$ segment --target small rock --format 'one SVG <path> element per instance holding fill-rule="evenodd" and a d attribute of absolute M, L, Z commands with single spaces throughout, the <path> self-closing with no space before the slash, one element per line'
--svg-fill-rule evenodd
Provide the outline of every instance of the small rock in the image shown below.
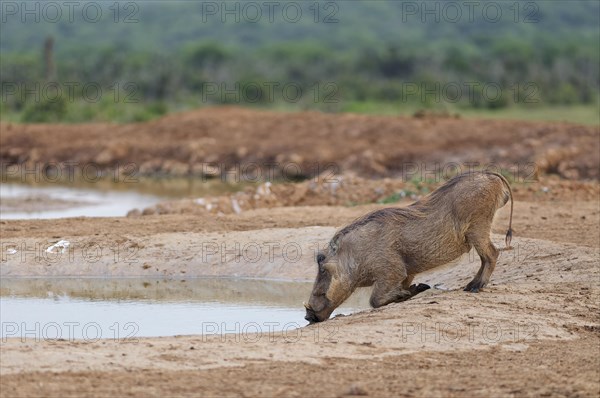
<path fill-rule="evenodd" d="M 240 214 L 241 213 L 241 209 L 239 204 L 237 200 L 235 198 L 231 198 L 231 203 L 232 209 L 236 214 Z"/>
<path fill-rule="evenodd" d="M 139 209 L 133 209 L 129 211 L 126 216 L 129 217 L 139 217 L 143 214 L 142 213 Z"/>
<path fill-rule="evenodd" d="M 147 215 L 152 215 L 156 213 L 156 210 L 153 208 L 147 208 L 142 211 L 142 215 L 146 216 Z"/>
<path fill-rule="evenodd" d="M 354 384 L 352 385 L 351 385 L 347 393 L 347 395 L 354 396 L 367 396 L 368 394 L 368 392 L 362 387 L 358 385 Z"/>

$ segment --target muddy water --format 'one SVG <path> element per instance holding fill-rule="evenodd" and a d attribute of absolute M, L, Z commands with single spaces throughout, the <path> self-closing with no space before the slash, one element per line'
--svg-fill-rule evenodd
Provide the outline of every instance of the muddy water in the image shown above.
<path fill-rule="evenodd" d="M 2 200 L 1 213 L 2 219 L 44 219 L 86 216 L 91 217 L 102 217 L 125 216 L 130 209 L 150 206 L 161 201 L 160 197 L 135 192 L 103 191 L 55 186 L 35 187 L 11 184 L 3 184 L 0 188 L 0 200 Z"/>
<path fill-rule="evenodd" d="M 26 340 L 45 339 L 61 339 L 95 340 L 100 338 L 125 340 L 148 336 L 168 336 L 192 334 L 208 335 L 213 334 L 238 333 L 241 338 L 248 338 L 252 332 L 272 332 L 289 333 L 290 339 L 297 334 L 296 329 L 306 324 L 302 302 L 307 301 L 312 285 L 305 282 L 284 282 L 268 280 L 238 279 L 188 279 L 184 280 L 140 279 L 4 279 L 0 281 L 1 338 L 18 337 Z M 369 291 L 359 290 L 333 314 L 348 314 L 368 307 Z"/>
<path fill-rule="evenodd" d="M 123 182 L 115 182 L 110 179 L 104 179 L 96 181 L 53 182 L 43 181 L 33 184 L 9 180 L 0 184 L 0 211 L 2 219 L 60 218 L 84 216 L 91 217 L 113 217 L 124 216 L 132 209 L 143 209 L 165 200 L 190 197 L 194 198 L 218 195 L 243 189 L 247 184 L 226 182 L 218 180 L 204 180 L 196 178 L 163 178 L 147 178 Z"/>

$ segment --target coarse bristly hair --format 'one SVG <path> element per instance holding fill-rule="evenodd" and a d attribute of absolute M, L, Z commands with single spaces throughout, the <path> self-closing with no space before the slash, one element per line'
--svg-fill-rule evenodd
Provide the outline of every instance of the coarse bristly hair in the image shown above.
<path fill-rule="evenodd" d="M 498 251 L 490 241 L 491 224 L 496 211 L 510 200 L 511 206 L 509 225 L 505 241 L 509 247 L 512 235 L 512 220 L 513 206 L 512 193 L 508 180 L 498 173 L 477 171 L 463 174 L 453 177 L 428 195 L 408 206 L 400 208 L 391 207 L 374 211 L 360 217 L 335 233 L 328 246 L 321 254 L 320 272 L 315 282 L 315 290 L 327 291 L 326 298 L 337 298 L 331 301 L 331 306 L 340 305 L 335 301 L 344 300 L 358 286 L 375 285 L 371 302 L 374 307 L 406 299 L 409 285 L 415 275 L 426 270 L 444 265 L 457 259 L 472 248 L 476 249 L 481 258 L 482 264 L 477 276 L 465 288 L 475 292 L 487 284 L 496 262 Z M 333 291 L 331 286 L 345 291 Z"/>

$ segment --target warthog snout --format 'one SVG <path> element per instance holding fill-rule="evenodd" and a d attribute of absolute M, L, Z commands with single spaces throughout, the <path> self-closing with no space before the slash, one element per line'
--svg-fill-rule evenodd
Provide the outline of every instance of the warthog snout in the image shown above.
<path fill-rule="evenodd" d="M 311 323 L 321 322 L 329 318 L 332 313 L 350 294 L 350 289 L 343 284 L 345 280 L 339 267 L 339 262 L 336 254 L 330 247 L 322 252 L 318 253 L 316 257 L 316 261 L 318 265 L 318 274 L 313 287 L 309 302 L 304 304 L 306 311 L 305 319 Z"/>
<path fill-rule="evenodd" d="M 316 315 L 315 311 L 306 303 L 304 303 L 304 305 L 306 309 L 306 313 L 305 320 L 312 324 L 313 323 L 320 322 L 320 321 Z"/>
<path fill-rule="evenodd" d="M 303 303 L 306 310 L 305 320 L 311 323 L 315 323 L 323 321 L 328 318 L 335 308 L 330 302 L 325 295 L 316 296 L 312 295 L 310 299 L 309 303 Z"/>
<path fill-rule="evenodd" d="M 316 312 L 316 311 L 309 307 L 307 307 L 306 310 L 305 320 L 312 324 L 313 323 L 321 322 L 329 318 L 330 315 L 333 310 L 329 311 L 326 309 L 320 312 Z"/>

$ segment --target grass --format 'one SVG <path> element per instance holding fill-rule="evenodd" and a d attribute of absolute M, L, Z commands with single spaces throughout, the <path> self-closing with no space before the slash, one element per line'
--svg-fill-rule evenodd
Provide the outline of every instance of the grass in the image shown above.
<path fill-rule="evenodd" d="M 462 108 L 436 104 L 426 109 L 432 112 L 446 112 L 452 115 L 456 114 L 468 119 L 490 119 L 568 122 L 596 126 L 600 126 L 600 112 L 598 104 L 565 106 L 553 105 L 541 105 L 533 107 L 515 106 L 498 109 L 484 109 Z M 113 122 L 122 123 L 146 121 L 158 118 L 167 112 L 178 111 L 200 108 L 206 105 L 201 103 L 169 104 L 156 103 L 152 104 L 139 103 L 125 104 L 115 104 L 103 102 L 92 104 L 80 101 L 68 104 L 66 111 L 60 122 L 65 123 L 100 122 Z M 424 108 L 418 104 L 367 101 L 363 102 L 346 102 L 337 103 L 331 108 L 319 110 L 332 113 L 345 112 L 378 115 L 398 115 L 411 116 L 416 112 Z M 301 104 L 271 104 L 267 106 L 246 106 L 250 108 L 293 112 L 308 109 L 317 109 L 312 106 L 308 107 Z M 22 112 L 14 112 L 0 106 L 0 120 L 7 122 L 26 122 Z M 50 117 L 48 122 L 53 123 L 54 119 Z"/>
<path fill-rule="evenodd" d="M 569 122 L 596 126 L 600 125 L 600 114 L 599 105 L 576 105 L 572 106 L 548 106 L 537 108 L 514 107 L 496 111 L 492 110 L 464 110 L 459 113 L 463 116 L 469 118 L 509 119 L 516 120 L 546 121 Z"/>
<path fill-rule="evenodd" d="M 533 107 L 515 106 L 498 109 L 459 108 L 441 104 L 427 109 L 433 112 L 447 112 L 451 114 L 457 114 L 464 118 L 483 119 L 519 120 L 532 121 L 549 121 L 566 122 L 597 126 L 600 125 L 600 104 L 578 105 L 541 105 Z M 385 115 L 401 115 L 410 116 L 424 108 L 414 104 L 407 104 L 368 102 L 348 102 L 341 107 L 342 112 Z"/>

